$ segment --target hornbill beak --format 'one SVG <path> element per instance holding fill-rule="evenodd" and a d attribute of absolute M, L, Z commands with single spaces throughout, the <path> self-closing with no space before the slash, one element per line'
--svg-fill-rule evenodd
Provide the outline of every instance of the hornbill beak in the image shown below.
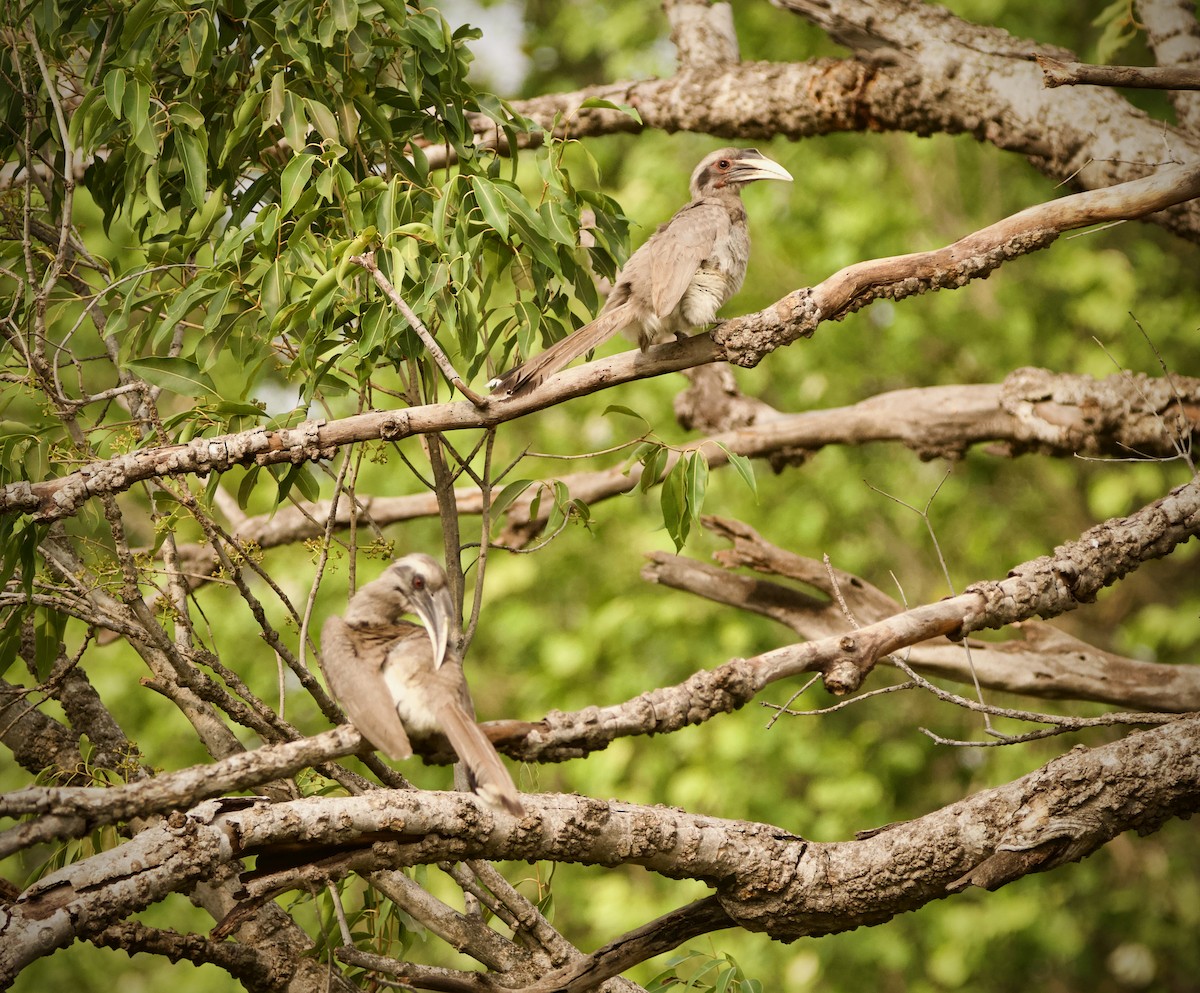
<path fill-rule="evenodd" d="M 742 184 L 758 180 L 770 180 L 793 181 L 793 177 L 783 166 L 764 156 L 755 149 L 744 149 L 733 164 L 728 177 L 731 182 Z"/>
<path fill-rule="evenodd" d="M 412 590 L 409 596 L 411 610 L 419 619 L 426 630 L 432 643 L 434 655 L 434 667 L 438 669 L 445 660 L 454 609 L 452 598 L 447 587 L 443 586 L 431 591 L 427 585 L 419 589 Z"/>

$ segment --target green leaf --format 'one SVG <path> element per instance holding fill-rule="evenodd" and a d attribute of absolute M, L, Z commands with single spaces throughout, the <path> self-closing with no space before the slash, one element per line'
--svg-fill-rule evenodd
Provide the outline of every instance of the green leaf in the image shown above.
<path fill-rule="evenodd" d="M 106 102 L 115 119 L 120 120 L 123 114 L 123 99 L 126 83 L 126 75 L 124 69 L 116 68 L 109 71 L 104 77 L 104 92 Z"/>
<path fill-rule="evenodd" d="M 424 41 L 435 51 L 440 52 L 445 50 L 446 42 L 442 18 L 436 11 L 426 10 L 415 14 L 410 14 L 406 21 L 406 28 L 412 29 L 419 38 Z"/>
<path fill-rule="evenodd" d="M 685 480 L 686 462 L 681 458 L 676 463 L 663 481 L 660 493 L 660 504 L 664 525 L 675 546 L 677 551 L 681 550 L 686 540 L 692 522 L 687 512 Z"/>
<path fill-rule="evenodd" d="M 340 137 L 337 116 L 325 104 L 305 97 L 304 105 L 316 131 L 327 141 L 337 141 Z"/>
<path fill-rule="evenodd" d="M 745 456 L 731 452 L 725 445 L 719 445 L 725 452 L 731 467 L 735 470 L 757 500 L 758 496 L 756 479 L 751 461 Z"/>
<path fill-rule="evenodd" d="M 292 158 L 284 169 L 281 180 L 281 210 L 284 215 L 288 214 L 295 205 L 306 188 L 317 160 L 313 154 L 299 153 Z"/>
<path fill-rule="evenodd" d="M 686 473 L 686 501 L 688 514 L 693 522 L 698 523 L 705 497 L 709 475 L 709 467 L 706 459 L 702 452 L 696 451 L 686 457 L 687 466 Z"/>
<path fill-rule="evenodd" d="M 246 473 L 239 485 L 236 497 L 239 507 L 244 511 L 249 509 L 250 499 L 257 484 L 258 478 L 262 467 L 255 466 Z"/>
<path fill-rule="evenodd" d="M 191 360 L 181 358 L 153 357 L 125 361 L 124 365 L 130 372 L 149 383 L 182 396 L 198 398 L 220 399 L 219 392 L 210 378 Z"/>
<path fill-rule="evenodd" d="M 334 25 L 338 31 L 347 32 L 353 29 L 358 21 L 358 4 L 353 0 L 331 0 L 330 7 Z"/>
<path fill-rule="evenodd" d="M 122 48 L 130 48 L 146 28 L 150 25 L 155 13 L 158 0 L 140 0 L 126 15 L 120 40 Z"/>
<path fill-rule="evenodd" d="M 507 241 L 509 233 L 509 218 L 502 199 L 492 182 L 483 176 L 474 176 L 472 180 L 476 201 L 480 208 L 487 223 L 499 236 L 502 240 Z"/>
<path fill-rule="evenodd" d="M 278 481 L 277 502 L 282 503 L 287 497 L 293 487 L 299 490 L 304 499 L 315 502 L 320 496 L 319 485 L 312 475 L 308 465 L 302 463 L 291 467 L 282 480 Z"/>
<path fill-rule="evenodd" d="M 135 77 L 126 88 L 124 95 L 124 104 L 125 116 L 129 121 L 134 145 L 148 157 L 157 158 L 159 151 L 158 140 L 150 120 L 150 93 L 148 85 Z"/>
<path fill-rule="evenodd" d="M 659 444 L 655 446 L 640 459 L 643 466 L 642 474 L 638 487 L 641 492 L 646 492 L 657 484 L 670 458 L 670 450 L 664 445 Z"/>
<path fill-rule="evenodd" d="M 498 519 L 518 497 L 534 484 L 534 479 L 520 479 L 508 484 L 501 490 L 500 494 L 493 499 L 490 509 L 493 519 Z"/>
<path fill-rule="evenodd" d="M 207 186 L 207 137 L 203 131 L 196 133 L 176 129 L 175 138 L 183 164 L 188 195 L 195 206 L 204 205 Z"/>
<path fill-rule="evenodd" d="M 583 101 L 580 105 L 580 109 L 605 109 L 614 110 L 625 114 L 633 119 L 639 125 L 643 123 L 640 113 L 632 106 L 625 104 L 620 104 L 604 99 L 596 97 L 592 97 Z"/>
<path fill-rule="evenodd" d="M 207 145 L 207 133 L 205 129 L 206 120 L 202 112 L 191 103 L 180 102 L 170 108 L 170 117 L 173 124 L 188 127 L 194 131 L 203 132 L 202 136 Z"/>
<path fill-rule="evenodd" d="M 185 37 L 181 40 L 179 62 L 185 76 L 189 78 L 194 78 L 206 61 L 206 51 L 211 21 L 202 15 L 190 18 Z"/>
<path fill-rule="evenodd" d="M 62 635 L 66 626 L 67 616 L 54 610 L 38 607 L 34 611 L 35 665 L 39 679 L 45 679 L 52 671 L 62 647 Z"/>
<path fill-rule="evenodd" d="M 287 90 L 284 95 L 281 123 L 285 137 L 293 149 L 300 150 L 304 148 L 307 139 L 309 126 L 307 118 L 304 112 L 304 100 Z"/>
<path fill-rule="evenodd" d="M 279 121 L 283 112 L 286 93 L 286 76 L 284 71 L 280 70 L 272 78 L 269 90 L 266 113 L 263 117 L 260 133 L 264 133 L 273 125 Z"/>
<path fill-rule="evenodd" d="M 544 227 L 553 240 L 570 248 L 574 248 L 577 244 L 577 238 L 568 221 L 566 215 L 558 203 L 551 201 L 541 205 L 539 212 L 544 222 Z"/>
<path fill-rule="evenodd" d="M 650 430 L 651 426 L 647 420 L 640 414 L 634 410 L 626 406 L 617 404 L 610 404 L 602 411 L 602 416 L 606 416 L 610 414 L 620 414 L 634 419 L 644 426 L 645 430 Z"/>

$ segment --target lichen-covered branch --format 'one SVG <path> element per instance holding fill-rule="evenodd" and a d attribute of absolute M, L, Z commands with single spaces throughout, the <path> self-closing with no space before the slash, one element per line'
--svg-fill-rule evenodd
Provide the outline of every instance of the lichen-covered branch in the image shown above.
<path fill-rule="evenodd" d="M 988 274 L 1004 262 L 1048 245 L 1062 231 L 1111 220 L 1136 217 L 1200 195 L 1200 164 L 1166 168 L 1148 177 L 1108 189 L 1076 194 L 1026 209 L 939 250 L 857 263 L 842 270 L 813 287 L 796 290 L 762 311 L 721 323 L 714 332 L 641 352 L 635 351 L 558 374 L 525 396 L 489 402 L 483 411 L 464 401 L 355 415 L 327 423 L 309 421 L 295 429 L 275 431 L 261 429 L 136 452 L 92 464 L 72 473 L 47 481 L 9 483 L 0 490 L 0 513 L 26 513 L 43 522 L 75 515 L 94 496 L 124 492 L 139 481 L 179 475 L 206 475 L 238 465 L 271 465 L 331 458 L 338 448 L 360 440 L 397 440 L 419 434 L 491 427 L 606 386 L 722 360 L 745 366 L 756 365 L 768 352 L 814 333 L 819 323 L 836 320 L 880 298 L 897 299 L 935 289 L 960 286 Z"/>
<path fill-rule="evenodd" d="M 385 838 L 399 866 L 471 858 L 549 860 L 608 865 L 636 864 L 671 878 L 700 879 L 714 887 L 723 915 L 706 918 L 714 928 L 735 924 L 785 941 L 875 924 L 953 892 L 999 852 L 1035 852 L 1025 871 L 1039 871 L 1080 859 L 1126 830 L 1154 831 L 1167 820 L 1200 811 L 1200 718 L 1188 717 L 1095 749 L 1075 749 L 1020 780 L 972 796 L 910 822 L 892 825 L 853 841 L 812 843 L 781 826 L 706 817 L 664 807 L 648 807 L 555 794 L 526 796 L 528 815 L 520 820 L 490 812 L 470 794 L 379 791 L 350 798 L 312 797 L 284 803 L 235 804 L 230 810 L 211 800 L 187 814 L 177 814 L 121 846 L 43 877 L 1 911 L 0 981 L 9 981 L 24 964 L 80 936 L 99 931 L 222 865 L 282 848 L 302 858 L 303 847 L 364 846 Z M 1009 880 L 984 874 L 996 886 Z"/>

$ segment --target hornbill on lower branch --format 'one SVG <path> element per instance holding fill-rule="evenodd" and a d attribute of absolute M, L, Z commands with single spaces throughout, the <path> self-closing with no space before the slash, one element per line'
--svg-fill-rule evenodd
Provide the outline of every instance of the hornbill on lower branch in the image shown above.
<path fill-rule="evenodd" d="M 524 812 L 515 784 L 490 740 L 475 722 L 473 705 L 464 676 L 460 653 L 448 644 L 452 630 L 457 630 L 454 606 L 443 569 L 427 554 L 410 554 L 393 562 L 379 578 L 362 586 L 350 600 L 344 616 L 328 618 L 322 630 L 322 664 L 330 690 L 361 734 L 394 761 L 412 755 L 408 732 L 420 735 L 439 732 L 445 735 L 467 771 L 470 786 L 488 805 L 520 817 Z M 405 612 L 417 615 L 424 628 L 399 619 Z"/>

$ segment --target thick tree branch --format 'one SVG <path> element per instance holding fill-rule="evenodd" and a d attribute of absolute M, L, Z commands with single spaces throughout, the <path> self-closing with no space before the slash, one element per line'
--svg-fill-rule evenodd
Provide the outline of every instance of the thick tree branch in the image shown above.
<path fill-rule="evenodd" d="M 1093 224 L 1136 217 L 1200 195 L 1200 165 L 1166 168 L 1146 178 L 1109 189 L 1076 194 L 1032 207 L 972 234 L 943 249 L 863 262 L 843 269 L 816 286 L 795 291 L 760 312 L 724 322 L 712 333 L 566 370 L 521 397 L 490 401 L 483 411 L 463 401 L 355 415 L 330 422 L 309 421 L 295 429 L 276 431 L 261 429 L 136 452 L 99 462 L 51 481 L 10 483 L 0 490 L 0 513 L 27 513 L 44 522 L 75 515 L 91 497 L 122 492 L 147 479 L 222 471 L 237 465 L 293 464 L 332 457 L 338 448 L 356 442 L 381 439 L 393 441 L 418 434 L 491 427 L 604 387 L 721 360 L 744 366 L 755 366 L 768 352 L 814 333 L 820 322 L 838 320 L 880 298 L 898 299 L 932 290 L 960 286 L 987 275 L 1006 261 L 1048 246 L 1060 232 Z"/>
<path fill-rule="evenodd" d="M 35 815 L 39 818 L 79 819 L 70 836 L 82 836 L 97 827 L 164 812 L 192 807 L 203 799 L 253 787 L 275 779 L 291 776 L 300 770 L 354 752 L 362 747 L 361 735 L 350 726 L 345 725 L 316 736 L 236 754 L 214 763 L 197 766 L 112 788 L 56 787 L 30 787 L 0 796 L 0 817 Z M 0 834 L 0 859 L 29 844 L 65 836 L 60 830 L 45 834 L 39 827 L 41 820 L 33 820 Z"/>
<path fill-rule="evenodd" d="M 839 319 L 880 298 L 898 299 L 932 290 L 959 287 L 975 279 L 984 278 L 1005 262 L 1048 246 L 1063 232 L 1103 222 L 1135 218 L 1200 196 L 1200 156 L 1194 164 L 1165 168 L 1147 177 L 1107 189 L 1075 194 L 1025 209 L 941 249 L 850 265 L 812 288 L 797 290 L 759 313 L 723 322 L 712 334 L 722 359 L 743 366 L 755 366 L 769 350 L 813 334 L 819 323 Z"/>
<path fill-rule="evenodd" d="M 940 638 L 912 646 L 904 660 L 919 672 L 983 686 L 1034 697 L 1099 701 L 1128 708 L 1180 713 L 1200 711 L 1200 667 L 1143 662 L 1107 653 L 1039 621 L 1025 621 L 1016 626 L 1021 637 L 998 643 L 964 639 L 971 653 Z M 707 530 L 732 540 L 735 547 L 714 554 L 724 568 L 675 556 L 655 554 L 652 567 L 655 582 L 770 617 L 810 640 L 849 634 L 853 630 L 842 609 L 844 603 L 858 624 L 871 624 L 902 612 L 902 605 L 866 581 L 811 559 L 775 547 L 741 522 L 709 517 L 703 520 Z M 787 586 L 726 571 L 740 566 L 797 580 L 825 595 L 821 599 Z"/>
<path fill-rule="evenodd" d="M 1080 859 L 1125 830 L 1154 831 L 1167 820 L 1200 811 L 1200 718 L 1188 717 L 1096 749 L 1076 748 L 1022 779 L 974 795 L 913 821 L 889 826 L 855 841 L 820 844 L 804 840 L 782 827 L 699 816 L 675 810 L 551 794 L 526 796 L 529 814 L 521 820 L 493 815 L 470 794 L 376 791 L 364 797 L 305 799 L 224 811 L 219 801 L 208 801 L 186 815 L 179 814 L 125 844 L 43 877 L 3 911 L 0 929 L 0 982 L 9 981 L 22 966 L 83 934 L 94 933 L 226 863 L 282 845 L 351 845 L 371 838 L 390 837 L 400 864 L 412 865 L 467 858 L 557 860 L 590 864 L 635 864 L 672 878 L 694 878 L 711 884 L 730 923 L 783 940 L 832 933 L 881 922 L 959 889 L 997 852 L 1040 852 L 1025 871 L 1038 871 Z M 725 917 L 709 918 L 710 926 L 727 927 Z"/>
<path fill-rule="evenodd" d="M 924 458 L 961 458 L 971 446 L 992 442 L 988 454 L 1010 456 L 1033 452 L 1055 456 L 1170 458 L 1200 443 L 1200 379 L 1119 373 L 1102 380 L 1026 367 L 1010 374 L 1002 383 L 913 388 L 884 393 L 849 406 L 787 414 L 753 400 L 733 418 L 726 418 L 711 389 L 690 388 L 676 400 L 676 412 L 686 427 L 718 431 L 681 447 L 680 452 L 703 450 L 713 468 L 726 464 L 726 451 L 776 463 L 795 463 L 826 446 L 898 441 Z M 263 550 L 323 536 L 332 501 L 319 501 L 241 519 L 231 531 L 238 544 Z M 379 527 L 439 515 L 434 493 L 398 496 L 357 495 L 355 508 L 339 500 L 336 528 L 347 529 L 356 517 Z M 558 476 L 573 498 L 591 505 L 634 490 L 641 484 L 641 464 Z M 507 527 L 501 543 L 518 544 L 541 530 L 551 511 L 544 499 L 537 515 L 531 510 L 539 491 L 534 486 L 506 508 Z M 220 564 L 210 545 L 179 545 L 179 553 L 192 586 L 200 585 Z M 478 487 L 460 487 L 454 491 L 458 515 L 480 514 L 483 501 Z M 691 373 L 714 371 L 724 367 L 703 367 Z"/>
<path fill-rule="evenodd" d="M 940 6 L 907 0 L 860 0 L 832 3 L 827 0 L 774 0 L 779 5 L 803 15 L 856 52 L 861 60 L 820 59 L 802 63 L 748 62 L 680 72 L 669 79 L 614 83 L 514 102 L 516 111 L 574 138 L 654 128 L 693 131 L 738 140 L 763 139 L 781 134 L 796 139 L 837 132 L 902 130 L 919 134 L 964 133 L 1026 156 L 1048 177 L 1097 190 L 1141 175 L 1154 164 L 1145 161 L 1145 149 L 1162 147 L 1165 135 L 1175 162 L 1200 158 L 1200 138 L 1153 119 L 1112 91 L 1097 89 L 1046 90 L 1032 56 L 1072 59 L 1070 52 L 1015 37 L 997 28 L 976 25 L 953 16 Z M 1194 203 L 1151 218 L 1192 240 L 1200 240 L 1200 209 Z M 618 111 L 580 107 L 592 96 L 637 107 L 643 125 Z"/>

